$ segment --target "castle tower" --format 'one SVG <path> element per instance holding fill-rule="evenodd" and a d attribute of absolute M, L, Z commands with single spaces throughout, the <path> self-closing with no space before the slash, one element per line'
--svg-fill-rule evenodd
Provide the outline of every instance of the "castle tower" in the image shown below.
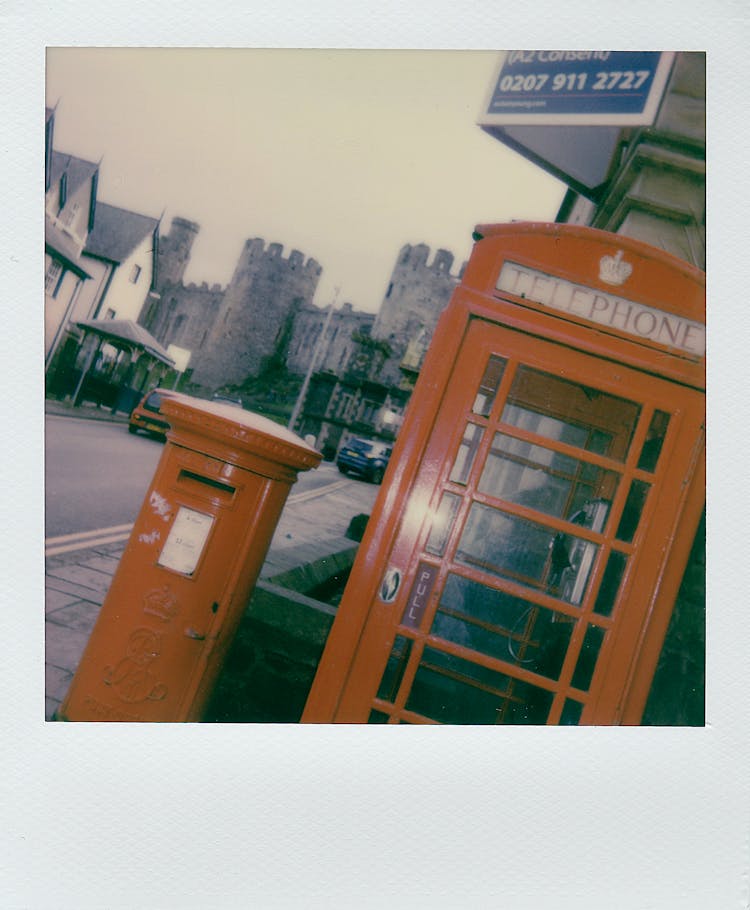
<path fill-rule="evenodd" d="M 189 262 L 192 247 L 196 237 L 200 230 L 200 226 L 196 223 L 180 217 L 176 217 L 172 219 L 170 233 L 160 237 L 158 253 L 157 276 L 157 291 L 161 291 L 166 285 L 173 285 L 180 284 L 183 280 L 184 273 Z"/>
<path fill-rule="evenodd" d="M 392 352 L 381 372 L 381 382 L 397 385 L 402 377 L 399 365 L 410 342 L 419 336 L 423 344 L 431 338 L 441 312 L 447 304 L 461 276 L 450 274 L 455 257 L 449 251 L 441 249 L 436 252 L 433 261 L 429 262 L 430 248 L 424 244 L 414 246 L 407 244 L 400 251 L 384 298 L 372 329 L 373 337 L 388 343 Z"/>
<path fill-rule="evenodd" d="M 255 238 L 246 241 L 208 339 L 193 375 L 196 382 L 215 388 L 223 385 L 240 384 L 250 377 L 258 376 L 275 358 L 284 359 L 292 333 L 294 317 L 304 304 L 311 304 L 322 270 L 314 259 L 306 260 L 301 252 L 294 250 L 284 259 L 282 244 L 272 242 L 266 250 L 263 239 Z"/>

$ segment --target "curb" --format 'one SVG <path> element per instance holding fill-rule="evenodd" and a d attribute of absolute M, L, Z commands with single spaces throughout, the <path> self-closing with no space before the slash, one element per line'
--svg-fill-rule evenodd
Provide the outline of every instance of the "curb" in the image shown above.
<path fill-rule="evenodd" d="M 84 405 L 75 407 L 71 404 L 57 401 L 45 400 L 45 415 L 67 417 L 122 424 L 127 424 L 129 420 L 129 415 L 120 412 L 114 413 L 108 410 L 102 411 L 92 406 Z"/>

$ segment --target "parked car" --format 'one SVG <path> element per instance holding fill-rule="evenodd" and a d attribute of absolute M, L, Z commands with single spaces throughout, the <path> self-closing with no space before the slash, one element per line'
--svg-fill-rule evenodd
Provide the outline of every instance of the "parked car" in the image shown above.
<path fill-rule="evenodd" d="M 340 449 L 336 462 L 338 468 L 343 474 L 351 473 L 359 475 L 375 483 L 381 482 L 392 451 L 392 446 L 386 443 L 358 438 L 352 438 Z"/>
<path fill-rule="evenodd" d="M 128 428 L 130 433 L 136 433 L 142 430 L 150 435 L 164 439 L 169 428 L 169 424 L 161 414 L 161 406 L 164 398 L 179 397 L 181 393 L 172 390 L 157 388 L 147 393 L 133 410 L 130 415 Z"/>
<path fill-rule="evenodd" d="M 227 393 L 214 393 L 211 400 L 215 402 L 241 408 L 243 408 L 243 404 L 242 399 L 238 396 Z"/>

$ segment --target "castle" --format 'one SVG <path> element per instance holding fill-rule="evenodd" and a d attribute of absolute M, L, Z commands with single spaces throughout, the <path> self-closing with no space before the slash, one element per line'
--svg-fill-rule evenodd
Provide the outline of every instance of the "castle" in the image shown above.
<path fill-rule="evenodd" d="M 378 315 L 357 311 L 349 301 L 329 312 L 312 303 L 322 271 L 318 262 L 295 249 L 285 257 L 282 244 L 247 239 L 228 286 L 185 284 L 183 278 L 200 225 L 182 218 L 173 218 L 169 234 L 160 237 L 155 287 L 138 320 L 163 346 L 175 345 L 191 353 L 180 387 L 199 396 L 230 389 L 241 393 L 249 408 L 275 410 L 257 391 L 265 378 L 265 394 L 282 410 L 272 416 L 279 418 L 289 413 L 302 379 L 316 356 L 312 381 L 297 431 L 315 435 L 321 448 L 334 451 L 346 431 L 391 438 L 396 432 L 413 383 L 407 378 L 417 371 L 440 315 L 461 277 L 451 273 L 454 257 L 447 250 L 438 250 L 431 262 L 428 245 L 406 245 L 400 250 Z"/>

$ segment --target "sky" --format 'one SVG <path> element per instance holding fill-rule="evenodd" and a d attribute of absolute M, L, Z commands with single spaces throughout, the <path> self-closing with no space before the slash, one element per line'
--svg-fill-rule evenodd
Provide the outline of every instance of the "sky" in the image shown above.
<path fill-rule="evenodd" d="M 503 53 L 492 51 L 49 47 L 46 54 L 46 103 L 56 108 L 55 148 L 100 163 L 99 200 L 161 219 L 164 234 L 176 215 L 201 225 L 185 281 L 227 284 L 246 239 L 259 237 L 316 259 L 323 271 L 314 302 L 323 307 L 335 297 L 371 313 L 379 309 L 401 246 L 420 243 L 455 254 L 454 273 L 469 256 L 475 224 L 516 220 L 554 221 L 565 190 L 562 183 L 485 133 L 476 123 Z"/>

